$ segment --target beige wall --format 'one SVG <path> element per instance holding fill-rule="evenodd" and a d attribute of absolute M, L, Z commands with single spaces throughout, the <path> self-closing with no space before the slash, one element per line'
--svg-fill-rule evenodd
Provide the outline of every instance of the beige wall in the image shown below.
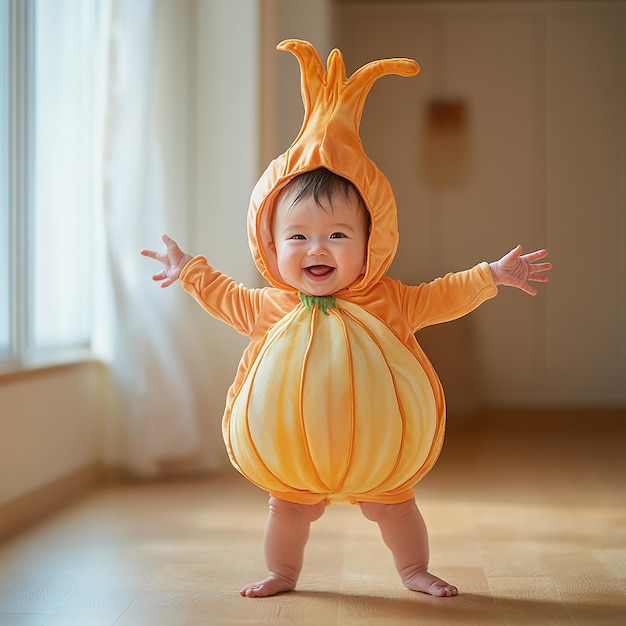
<path fill-rule="evenodd" d="M 503 289 L 497 299 L 462 321 L 427 331 L 419 335 L 441 374 L 453 409 L 481 406 L 622 406 L 626 405 L 626 43 L 626 3 L 466 3 L 461 6 L 444 3 L 349 3 L 340 10 L 338 45 L 344 50 L 349 73 L 368 60 L 388 56 L 408 56 L 419 60 L 423 70 L 416 79 L 385 78 L 372 89 L 364 114 L 361 134 L 369 154 L 388 175 L 396 191 L 400 211 L 401 245 L 391 273 L 409 282 L 421 281 L 486 260 L 493 260 L 519 242 L 527 248 L 548 247 L 554 266 L 551 283 L 534 300 L 515 290 Z M 437 187 L 426 173 L 425 107 L 431 98 L 460 98 L 469 109 L 467 179 L 459 186 Z"/>
<path fill-rule="evenodd" d="M 262 5 L 261 38 L 260 45 L 261 56 L 260 115 L 262 122 L 260 129 L 260 165 L 263 170 L 270 161 L 287 149 L 296 138 L 303 121 L 303 109 L 300 91 L 300 72 L 298 62 L 291 53 L 276 51 L 276 45 L 286 39 L 303 39 L 312 43 L 325 59 L 333 46 L 333 4 L 331 0 L 263 0 Z"/>
<path fill-rule="evenodd" d="M 98 457 L 101 367 L 93 362 L 0 377 L 0 505 L 85 468 L 95 465 Z"/>

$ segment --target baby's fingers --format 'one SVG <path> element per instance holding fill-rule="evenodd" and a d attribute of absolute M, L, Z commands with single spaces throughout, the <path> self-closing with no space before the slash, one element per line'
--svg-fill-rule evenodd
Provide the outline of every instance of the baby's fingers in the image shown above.
<path fill-rule="evenodd" d="M 530 281 L 541 282 L 548 282 L 549 280 L 549 276 L 545 275 L 546 274 L 531 272 L 528 277 L 529 282 Z"/>
<path fill-rule="evenodd" d="M 178 279 L 171 277 L 169 277 L 162 281 L 159 287 L 164 288 L 168 287 L 174 283 Z"/>
<path fill-rule="evenodd" d="M 178 278 L 172 276 L 168 274 L 166 269 L 153 275 L 152 278 L 153 280 L 161 283 L 159 287 L 163 288 L 167 287 L 173 284 Z"/>
<path fill-rule="evenodd" d="M 157 259 L 158 252 L 153 250 L 143 249 L 140 251 L 140 255 L 159 260 Z"/>
<path fill-rule="evenodd" d="M 175 251 L 179 251 L 180 249 L 176 241 L 174 240 L 166 234 L 162 234 L 162 240 L 164 244 L 165 244 L 168 251 L 168 252 Z"/>
<path fill-rule="evenodd" d="M 532 263 L 547 256 L 548 255 L 548 251 L 544 249 L 540 249 L 523 255 L 521 258 L 530 263 Z"/>
<path fill-rule="evenodd" d="M 534 264 L 531 266 L 531 270 L 533 273 L 540 272 L 546 272 L 551 270 L 552 268 L 552 264 L 550 263 L 540 263 L 538 264 Z"/>
<path fill-rule="evenodd" d="M 159 272 L 155 273 L 151 278 L 155 281 L 161 281 L 166 279 L 167 277 L 167 269 L 164 269 Z"/>

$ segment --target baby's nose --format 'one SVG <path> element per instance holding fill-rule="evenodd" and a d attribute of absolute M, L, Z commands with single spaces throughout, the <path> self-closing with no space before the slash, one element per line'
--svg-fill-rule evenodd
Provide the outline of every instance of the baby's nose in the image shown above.
<path fill-rule="evenodd" d="M 318 256 L 319 255 L 325 255 L 328 251 L 324 241 L 312 241 L 308 251 L 310 255 Z"/>

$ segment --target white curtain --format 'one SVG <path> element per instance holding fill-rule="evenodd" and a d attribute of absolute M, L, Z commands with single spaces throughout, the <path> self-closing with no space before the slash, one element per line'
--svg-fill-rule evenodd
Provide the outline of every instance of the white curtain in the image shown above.
<path fill-rule="evenodd" d="M 100 208 L 96 237 L 97 264 L 94 339 L 96 353 L 108 365 L 110 387 L 103 394 L 105 416 L 102 436 L 104 464 L 122 469 L 135 476 L 146 477 L 212 470 L 219 464 L 219 434 L 203 410 L 204 399 L 211 391 L 202 377 L 205 351 L 191 329 L 195 323 L 194 302 L 176 285 L 162 291 L 149 278 L 159 267 L 139 255 L 139 249 L 156 245 L 164 231 L 184 241 L 191 227 L 190 202 L 193 175 L 189 108 L 191 76 L 188 59 L 184 29 L 191 27 L 191 19 L 177 19 L 177 11 L 188 11 L 190 4 L 155 0 L 103 0 L 102 5 L 101 91 L 99 101 L 101 173 Z"/>

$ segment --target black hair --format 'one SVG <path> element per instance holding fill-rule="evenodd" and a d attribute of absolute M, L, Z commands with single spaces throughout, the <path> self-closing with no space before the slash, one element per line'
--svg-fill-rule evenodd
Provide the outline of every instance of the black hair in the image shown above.
<path fill-rule="evenodd" d="M 292 202 L 292 206 L 300 200 L 312 195 L 316 203 L 323 208 L 322 199 L 331 200 L 333 193 L 338 192 L 342 193 L 347 200 L 353 191 L 358 201 L 363 206 L 369 218 L 369 212 L 366 208 L 361 196 L 354 184 L 349 180 L 323 167 L 303 173 L 296 176 L 288 183 L 287 187 L 294 188 L 294 196 Z"/>

